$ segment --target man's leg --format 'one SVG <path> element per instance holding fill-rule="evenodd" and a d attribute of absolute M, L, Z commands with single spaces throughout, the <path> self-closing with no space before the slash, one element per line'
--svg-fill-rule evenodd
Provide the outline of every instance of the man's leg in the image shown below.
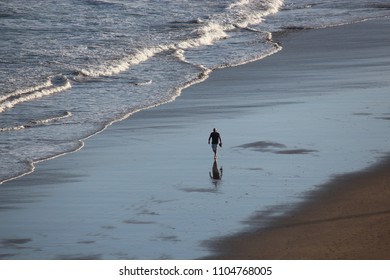
<path fill-rule="evenodd" d="M 212 144 L 212 149 L 214 153 L 214 159 L 218 158 L 217 157 L 217 144 Z"/>

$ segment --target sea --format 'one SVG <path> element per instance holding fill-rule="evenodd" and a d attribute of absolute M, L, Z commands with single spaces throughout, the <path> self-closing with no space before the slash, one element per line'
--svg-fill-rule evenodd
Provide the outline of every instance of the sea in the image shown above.
<path fill-rule="evenodd" d="M 181 94 L 183 89 L 206 79 L 215 69 L 234 66 L 261 59 L 282 50 L 281 46 L 273 40 L 273 33 L 293 30 L 323 28 L 390 16 L 390 4 L 388 0 L 293 0 L 216 0 L 212 1 L 162 0 L 9 0 L 0 2 L 0 161 L 0 183 L 34 172 L 34 163 L 53 158 L 82 148 L 83 140 L 96 134 L 115 122 L 122 120 L 139 111 L 172 101 Z"/>

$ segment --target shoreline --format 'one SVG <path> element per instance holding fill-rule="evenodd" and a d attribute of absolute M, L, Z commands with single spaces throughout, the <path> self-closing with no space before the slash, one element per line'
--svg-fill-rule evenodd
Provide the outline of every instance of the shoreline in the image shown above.
<path fill-rule="evenodd" d="M 257 211 L 268 222 L 278 215 L 288 214 L 308 198 L 303 195 L 325 183 L 335 174 L 356 172 L 374 164 L 389 149 L 382 132 L 388 127 L 388 114 L 385 73 L 378 76 L 386 66 L 381 59 L 383 42 L 374 38 L 389 26 L 389 21 L 375 21 L 326 30 L 309 30 L 283 37 L 284 50 L 262 60 L 236 67 L 217 70 L 204 82 L 188 88 L 173 102 L 136 113 L 124 121 L 115 123 L 97 135 L 86 140 L 84 148 L 77 152 L 37 164 L 35 172 L 1 185 L 0 200 L 0 219 L 3 229 L 0 233 L 0 259 L 197 259 L 210 254 L 210 248 L 202 246 L 204 241 L 254 230 L 253 224 L 244 222 Z M 214 167 L 213 156 L 206 140 L 213 126 L 221 132 L 224 145 L 219 154 L 218 167 L 223 167 L 223 179 L 213 180 L 208 176 Z M 346 51 L 344 44 L 334 45 L 347 34 L 354 34 L 354 39 L 378 48 L 361 68 L 360 56 L 368 53 L 362 44 L 351 43 Z M 324 35 L 330 38 L 323 47 Z M 374 76 L 379 78 L 374 84 L 370 79 Z M 361 38 L 361 29 L 368 37 Z M 340 61 L 351 63 L 343 67 Z M 375 86 L 381 82 L 384 88 Z M 367 98 L 367 89 L 372 94 Z M 369 33 L 370 28 L 377 32 Z"/>

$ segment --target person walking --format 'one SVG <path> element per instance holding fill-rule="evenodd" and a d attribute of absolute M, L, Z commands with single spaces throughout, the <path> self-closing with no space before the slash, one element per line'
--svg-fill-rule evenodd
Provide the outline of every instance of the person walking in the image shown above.
<path fill-rule="evenodd" d="M 214 153 L 214 159 L 218 158 L 217 157 L 217 150 L 218 144 L 221 148 L 222 146 L 222 140 L 219 133 L 216 131 L 216 127 L 215 129 L 214 127 L 213 132 L 211 132 L 209 137 L 208 140 L 208 144 L 210 144 L 210 139 L 211 141 L 212 149 Z"/>

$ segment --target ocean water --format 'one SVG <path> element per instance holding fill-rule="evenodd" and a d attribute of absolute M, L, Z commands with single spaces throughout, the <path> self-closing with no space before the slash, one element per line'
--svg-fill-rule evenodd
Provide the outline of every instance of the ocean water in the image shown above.
<path fill-rule="evenodd" d="M 174 100 L 184 88 L 203 80 L 215 69 L 241 64 L 271 55 L 281 50 L 280 46 L 272 40 L 272 33 L 291 29 L 316 28 L 344 24 L 375 18 L 390 16 L 390 3 L 386 0 L 371 1 L 367 0 L 342 1 L 338 0 L 294 1 L 284 0 L 227 0 L 209 1 L 163 0 L 159 1 L 135 0 L 11 0 L 0 2 L 0 156 L 1 160 L 0 183 L 33 171 L 35 162 L 52 158 L 82 148 L 82 140 L 97 133 L 112 123 L 123 119 L 138 111 Z"/>

